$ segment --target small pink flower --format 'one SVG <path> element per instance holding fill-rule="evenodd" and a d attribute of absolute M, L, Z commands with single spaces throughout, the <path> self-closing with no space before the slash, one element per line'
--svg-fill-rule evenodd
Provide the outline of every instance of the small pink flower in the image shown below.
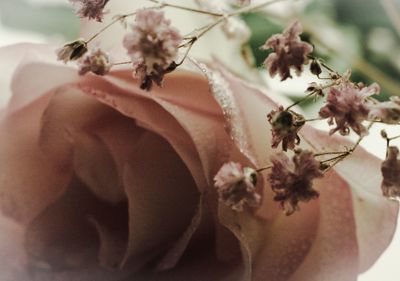
<path fill-rule="evenodd" d="M 370 110 L 370 103 L 367 99 L 368 97 L 379 93 L 380 89 L 379 85 L 375 83 L 367 87 L 359 88 L 350 83 L 345 83 L 338 87 L 334 87 L 330 88 L 327 97 L 327 104 L 319 110 L 319 115 L 323 118 L 329 118 L 328 122 L 331 126 L 335 120 L 336 127 L 330 131 L 330 135 L 338 131 L 343 135 L 349 134 L 350 128 L 360 136 L 368 134 L 367 129 L 362 124 L 363 121 L 367 120 Z"/>
<path fill-rule="evenodd" d="M 91 51 L 87 54 L 79 61 L 78 60 L 79 70 L 79 75 L 83 75 L 87 73 L 87 72 L 91 72 L 97 75 L 102 75 L 100 76 L 107 74 L 110 70 L 112 65 L 110 61 L 110 59 L 107 53 L 106 53 L 100 49 L 96 49 Z"/>
<path fill-rule="evenodd" d="M 374 120 L 378 120 L 385 123 L 390 124 L 398 124 L 400 121 L 400 97 L 394 96 L 390 97 L 390 101 L 384 102 L 382 102 L 376 105 L 372 105 L 370 108 L 369 119 Z"/>
<path fill-rule="evenodd" d="M 273 200 L 280 202 L 283 209 L 286 215 L 290 215 L 299 209 L 298 205 L 300 201 L 305 202 L 318 197 L 319 193 L 312 188 L 312 182 L 315 178 L 319 178 L 323 177 L 323 173 L 320 169 L 320 162 L 315 159 L 312 152 L 305 150 L 297 150 L 294 155 L 292 161 L 283 153 L 279 153 L 272 157 L 271 161 L 273 165 L 270 173 L 268 179 L 272 189 L 276 194 Z"/>
<path fill-rule="evenodd" d="M 177 66 L 174 62 L 177 56 L 179 46 L 182 40 L 178 30 L 170 26 L 170 21 L 165 18 L 163 12 L 157 11 L 150 9 L 138 10 L 136 17 L 136 22 L 131 26 L 132 32 L 128 33 L 124 38 L 123 44 L 132 60 L 135 73 L 142 83 L 141 87 L 150 91 L 153 82 L 160 86 L 165 74 L 173 70 Z"/>
<path fill-rule="evenodd" d="M 294 68 L 297 75 L 300 75 L 303 69 L 303 65 L 309 63 L 308 55 L 313 51 L 313 47 L 308 43 L 301 41 L 300 35 L 302 32 L 302 25 L 297 21 L 284 30 L 282 34 L 276 34 L 269 38 L 261 48 L 263 50 L 267 50 L 272 48 L 275 51 L 269 55 L 264 62 L 264 66 L 273 78 L 278 72 L 282 81 L 292 77 L 290 72 L 290 68 Z"/>
<path fill-rule="evenodd" d="M 224 164 L 214 178 L 215 184 L 219 195 L 219 199 L 234 210 L 239 211 L 243 210 L 244 204 L 253 207 L 257 207 L 261 204 L 261 199 L 260 195 L 256 193 L 255 188 L 257 181 L 257 175 L 254 169 L 247 167 L 243 168 L 241 164 L 233 162 Z"/>
<path fill-rule="evenodd" d="M 298 133 L 301 128 L 305 123 L 305 120 L 303 116 L 292 111 L 288 110 L 284 110 L 283 106 L 280 106 L 278 110 L 273 110 L 267 115 L 268 121 L 271 125 L 272 137 L 272 147 L 275 148 L 282 142 L 282 149 L 286 152 L 288 148 L 290 149 L 294 149 L 296 145 L 300 143 L 300 139 Z"/>
<path fill-rule="evenodd" d="M 103 18 L 104 12 L 103 10 L 106 5 L 109 1 L 110 0 L 69 0 L 73 5 L 77 5 L 78 7 L 77 12 L 78 16 L 83 17 L 81 18 L 95 19 L 99 22 L 101 22 Z"/>
<path fill-rule="evenodd" d="M 399 150 L 396 146 L 389 146 L 388 149 L 386 159 L 382 163 L 381 170 L 383 177 L 381 188 L 384 196 L 391 197 L 400 197 L 400 160 L 398 160 Z"/>

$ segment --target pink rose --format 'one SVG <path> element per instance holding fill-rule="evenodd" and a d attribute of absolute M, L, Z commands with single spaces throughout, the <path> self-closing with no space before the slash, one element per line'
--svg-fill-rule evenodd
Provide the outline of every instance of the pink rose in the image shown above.
<path fill-rule="evenodd" d="M 360 148 L 350 157 L 314 183 L 320 194 L 318 199 L 300 205 L 301 210 L 288 217 L 282 213 L 265 178 L 258 181 L 257 187 L 262 194 L 262 206 L 256 210 L 246 208 L 240 213 L 218 201 L 212 179 L 223 164 L 232 160 L 254 168 L 266 166 L 272 153 L 270 128 L 265 116 L 277 106 L 267 95 L 231 74 L 221 67 L 215 67 L 213 75 L 225 80 L 225 91 L 210 93 L 208 82 L 199 72 L 180 70 L 166 76 L 164 88 L 156 88 L 150 93 L 142 91 L 128 70 L 115 70 L 103 77 L 88 75 L 80 78 L 74 69 L 55 62 L 52 48 L 35 45 L 19 45 L 0 49 L 0 60 L 8 62 L 0 66 L 4 78 L 19 64 L 11 82 L 12 95 L 7 106 L 0 111 L 2 136 L 0 144 L 0 205 L 2 213 L 0 220 L 0 281 L 45 280 L 70 281 L 133 280 L 188 280 L 351 281 L 372 265 L 387 246 L 393 235 L 398 208 L 397 203 L 388 201 L 380 195 L 380 161 Z M 339 148 L 338 138 L 305 126 L 300 133 L 305 146 L 320 151 L 331 151 Z M 10 83 L 8 79 L 0 83 L 2 96 L 8 97 Z"/>

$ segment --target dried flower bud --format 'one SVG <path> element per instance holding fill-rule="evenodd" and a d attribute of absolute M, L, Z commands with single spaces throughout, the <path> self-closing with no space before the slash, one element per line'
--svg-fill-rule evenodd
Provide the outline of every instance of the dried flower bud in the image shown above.
<path fill-rule="evenodd" d="M 322 72 L 322 70 L 320 62 L 318 60 L 314 59 L 314 61 L 313 59 L 310 65 L 310 69 L 311 73 L 317 76 L 318 78 L 319 76 Z"/>
<path fill-rule="evenodd" d="M 259 207 L 261 202 L 261 198 L 259 194 L 257 194 L 255 188 L 257 181 L 257 174 L 254 169 L 247 167 L 242 167 L 240 163 L 230 162 L 224 164 L 214 178 L 216 188 L 218 192 L 220 201 L 224 203 L 236 211 L 242 211 L 245 204 L 251 207 Z"/>
<path fill-rule="evenodd" d="M 310 82 L 308 89 L 307 87 L 306 92 L 313 93 L 317 96 L 321 96 L 322 97 L 324 96 L 323 89 L 321 85 L 316 83 L 317 82 L 312 82 L 311 84 Z"/>
<path fill-rule="evenodd" d="M 56 51 L 57 56 L 58 60 L 62 60 L 65 63 L 72 60 L 76 60 L 82 57 L 88 50 L 86 41 L 82 39 L 79 39 L 75 41 L 65 45 L 61 48 L 57 50 Z"/>
<path fill-rule="evenodd" d="M 383 128 L 380 132 L 380 133 L 382 137 L 382 138 L 387 139 L 388 139 L 388 137 L 387 133 Z"/>
<path fill-rule="evenodd" d="M 263 50 L 267 50 L 272 48 L 275 51 L 269 55 L 264 62 L 264 65 L 273 78 L 278 72 L 282 81 L 292 77 L 290 72 L 290 68 L 294 68 L 297 74 L 300 75 L 303 69 L 303 65 L 308 63 L 309 60 L 308 55 L 313 51 L 313 47 L 308 43 L 301 41 L 300 35 L 302 32 L 302 25 L 297 21 L 286 28 L 282 34 L 276 34 L 270 37 L 261 48 Z"/>
<path fill-rule="evenodd" d="M 286 215 L 290 215 L 299 209 L 298 202 L 307 202 L 318 197 L 319 193 L 311 187 L 314 179 L 323 177 L 323 173 L 320 168 L 320 162 L 315 159 L 311 151 L 297 149 L 291 161 L 283 152 L 277 154 L 271 158 L 272 166 L 271 172 L 268 177 L 268 180 L 275 195 L 274 200 L 280 203 Z"/>
<path fill-rule="evenodd" d="M 394 96 L 390 98 L 390 101 L 384 102 L 382 102 L 378 104 L 374 104 L 370 106 L 369 119 L 372 120 L 378 120 L 385 123 L 390 124 L 398 124 L 400 121 L 400 97 Z"/>
<path fill-rule="evenodd" d="M 286 152 L 288 148 L 290 149 L 294 149 L 296 145 L 300 143 L 300 139 L 298 135 L 298 132 L 305 123 L 305 118 L 301 115 L 290 110 L 285 110 L 281 105 L 277 111 L 273 110 L 267 115 L 268 122 L 272 125 L 271 132 L 272 130 L 272 147 L 275 148 L 282 142 L 282 149 Z"/>
<path fill-rule="evenodd" d="M 389 146 L 387 152 L 386 159 L 382 163 L 381 170 L 383 177 L 381 188 L 384 196 L 392 198 L 400 198 L 400 160 L 398 160 L 399 150 L 396 146 Z"/>
<path fill-rule="evenodd" d="M 172 71 L 178 65 L 173 62 L 177 56 L 179 46 L 182 40 L 178 30 L 170 26 L 170 21 L 164 18 L 164 13 L 150 9 L 144 9 L 137 12 L 135 22 L 132 26 L 132 32 L 128 33 L 124 38 L 123 44 L 132 60 L 135 76 L 141 80 L 141 85 L 142 89 L 150 90 L 153 82 L 160 86 L 165 74 Z"/>
<path fill-rule="evenodd" d="M 78 61 L 79 69 L 79 75 L 83 75 L 87 73 L 87 72 L 91 72 L 97 75 L 103 75 L 107 74 L 110 70 L 112 65 L 110 62 L 110 59 L 107 53 L 104 52 L 100 49 L 95 49 L 86 54 L 83 58 Z"/>
<path fill-rule="evenodd" d="M 329 132 L 332 134 L 338 131 L 343 135 L 349 134 L 351 128 L 360 136 L 366 135 L 368 132 L 366 128 L 362 125 L 362 122 L 368 119 L 370 108 L 370 103 L 367 98 L 372 95 L 378 94 L 380 90 L 379 85 L 375 83 L 367 87 L 361 89 L 348 82 L 342 84 L 338 87 L 331 87 L 327 96 L 327 104 L 319 110 L 319 115 L 323 118 L 329 118 L 328 122 L 331 126 L 335 119 L 336 127 Z"/>
<path fill-rule="evenodd" d="M 109 1 L 110 0 L 69 0 L 73 5 L 77 6 L 77 15 L 82 18 L 95 19 L 99 22 L 101 22 L 103 18 L 104 12 L 104 8 Z"/>

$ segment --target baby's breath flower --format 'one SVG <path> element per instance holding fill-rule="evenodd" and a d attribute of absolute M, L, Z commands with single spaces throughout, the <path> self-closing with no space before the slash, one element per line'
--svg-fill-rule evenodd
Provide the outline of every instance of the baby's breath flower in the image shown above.
<path fill-rule="evenodd" d="M 257 175 L 254 169 L 247 167 L 242 167 L 241 163 L 229 162 L 224 164 L 214 178 L 216 188 L 218 192 L 220 201 L 221 201 L 236 211 L 242 211 L 245 204 L 251 207 L 259 207 L 261 199 L 259 194 L 256 193 L 255 186 L 257 182 Z"/>
<path fill-rule="evenodd" d="M 92 50 L 83 57 L 83 58 L 78 61 L 79 69 L 79 75 L 83 75 L 87 73 L 87 72 L 91 72 L 97 75 L 104 75 L 108 73 L 110 71 L 111 67 L 110 59 L 107 53 L 106 53 L 99 48 Z"/>
<path fill-rule="evenodd" d="M 386 159 L 382 163 L 381 170 L 383 177 L 381 188 L 384 196 L 392 198 L 396 198 L 400 197 L 400 160 L 398 160 L 399 150 L 396 146 L 389 146 L 388 149 Z"/>
<path fill-rule="evenodd" d="M 57 50 L 56 51 L 57 56 L 58 60 L 62 60 L 65 63 L 72 60 L 76 60 L 82 57 L 88 50 L 86 41 L 82 39 L 79 39 L 73 42 L 69 43 L 68 43 L 61 48 Z"/>
<path fill-rule="evenodd" d="M 370 112 L 370 103 L 367 98 L 371 96 L 379 93 L 380 89 L 379 85 L 375 83 L 367 87 L 360 88 L 355 86 L 352 83 L 346 82 L 337 87 L 330 87 L 327 97 L 327 104 L 319 110 L 319 115 L 323 118 L 329 118 L 328 122 L 331 126 L 335 122 L 337 127 L 330 131 L 330 135 L 338 131 L 343 135 L 349 134 L 350 128 L 359 135 L 362 136 L 368 134 L 368 130 L 362 125 L 363 121 L 367 120 Z"/>
<path fill-rule="evenodd" d="M 270 54 L 264 62 L 264 66 L 273 78 L 278 72 L 282 81 L 292 77 L 290 71 L 291 67 L 295 69 L 297 75 L 300 75 L 303 69 L 303 65 L 308 63 L 309 60 L 308 55 L 313 51 L 313 47 L 308 43 L 301 41 L 300 35 L 302 32 L 302 25 L 297 21 L 284 30 L 282 34 L 276 34 L 270 37 L 261 48 L 263 50 L 267 50 L 272 48 L 274 52 Z"/>
<path fill-rule="evenodd" d="M 305 120 L 303 116 L 294 112 L 290 110 L 284 110 L 283 106 L 279 106 L 278 110 L 273 110 L 267 115 L 268 121 L 271 125 L 272 137 L 272 147 L 275 148 L 282 142 L 282 149 L 286 152 L 288 148 L 290 149 L 294 149 L 296 144 L 300 144 L 300 139 L 298 135 L 298 132 L 305 123 Z"/>
<path fill-rule="evenodd" d="M 78 16 L 83 18 L 94 19 L 100 22 L 102 21 L 104 13 L 104 8 L 109 1 L 110 0 L 69 0 L 72 4 L 77 6 L 77 14 Z"/>
<path fill-rule="evenodd" d="M 175 69 L 176 65 L 174 62 L 177 56 L 179 47 L 182 41 L 182 38 L 177 29 L 170 26 L 170 21 L 165 18 L 163 12 L 150 9 L 145 9 L 137 11 L 135 23 L 131 26 L 132 31 L 125 36 L 123 43 L 132 61 L 135 74 L 141 81 L 141 87 L 150 91 L 153 82 L 160 86 L 165 74 Z"/>
<path fill-rule="evenodd" d="M 390 124 L 398 124 L 400 121 L 400 97 L 394 96 L 390 97 L 390 101 L 380 103 L 371 105 L 369 115 L 369 119 L 374 120 L 378 120 L 385 123 Z"/>
<path fill-rule="evenodd" d="M 318 197 L 319 193 L 311 187 L 314 179 L 323 177 L 323 173 L 320 169 L 320 162 L 315 159 L 313 153 L 309 151 L 300 149 L 295 151 L 292 161 L 283 153 L 281 152 L 273 156 L 271 160 L 273 166 L 269 175 L 268 180 L 275 195 L 274 200 L 280 203 L 286 215 L 290 215 L 299 209 L 298 205 L 300 201 L 307 202 Z"/>

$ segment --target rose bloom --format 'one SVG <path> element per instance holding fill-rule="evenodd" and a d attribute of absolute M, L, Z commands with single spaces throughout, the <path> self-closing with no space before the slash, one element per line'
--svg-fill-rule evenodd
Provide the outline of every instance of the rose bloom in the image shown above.
<path fill-rule="evenodd" d="M 254 169 L 267 166 L 273 153 L 270 126 L 266 119 L 267 114 L 278 105 L 268 96 L 216 64 L 213 68 L 225 82 L 229 95 L 210 91 L 209 83 L 195 66 L 190 65 L 167 75 L 162 88 L 155 87 L 150 93 L 143 91 L 129 68 L 112 69 L 107 76 L 85 75 L 79 76 L 76 68 L 57 62 L 51 46 L 25 44 L 0 48 L 0 102 L 0 126 L 2 133 L 0 147 L 0 281 L 149 281 L 203 280 L 262 281 L 355 281 L 359 273 L 368 269 L 386 248 L 393 236 L 398 208 L 397 203 L 384 198 L 381 193 L 380 160 L 360 149 L 312 185 L 320 194 L 318 199 L 299 204 L 301 210 L 288 217 L 282 212 L 267 181 L 267 173 L 260 174 L 256 188 L 262 198 L 260 208 L 244 208 L 239 213 L 220 201 L 212 180 L 223 164 L 232 161 Z M 310 143 L 318 152 L 341 150 L 343 145 L 352 146 L 340 137 L 328 135 L 305 125 L 300 132 L 304 149 Z"/>

